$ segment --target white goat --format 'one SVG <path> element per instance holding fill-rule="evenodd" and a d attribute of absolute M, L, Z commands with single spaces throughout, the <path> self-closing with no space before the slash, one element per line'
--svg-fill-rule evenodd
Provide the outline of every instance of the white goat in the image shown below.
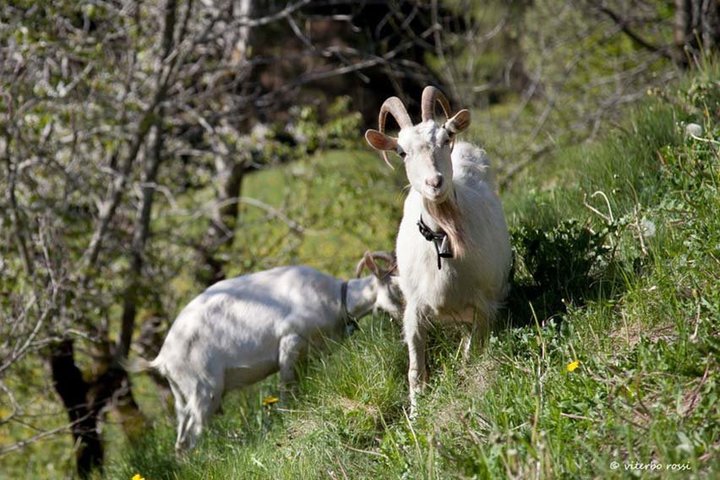
<path fill-rule="evenodd" d="M 211 415 L 218 409 L 223 392 L 253 384 L 278 371 L 285 388 L 296 380 L 295 366 L 311 346 L 320 345 L 328 339 L 340 339 L 349 326 L 355 326 L 355 320 L 378 308 L 398 317 L 402 311 L 402 300 L 396 277 L 379 268 L 374 259 L 379 258 L 395 264 L 391 254 L 367 252 L 358 265 L 357 276 L 365 266 L 374 274 L 366 277 L 344 281 L 305 266 L 280 267 L 218 282 L 190 302 L 182 311 L 173 324 L 157 357 L 150 362 L 139 359 L 130 369 L 136 372 L 152 368 L 168 379 L 174 398 L 178 425 L 176 451 L 192 448 Z"/>
<path fill-rule="evenodd" d="M 471 124 L 468 110 L 460 111 L 440 125 L 433 119 L 436 102 L 440 103 L 447 118 L 450 111 L 449 103 L 444 95 L 434 87 L 426 87 L 422 96 L 422 122 L 414 126 L 400 98 L 388 98 L 381 107 L 379 118 L 379 131 L 368 130 L 365 136 L 370 146 L 381 151 L 388 165 L 387 151 L 395 151 L 403 158 L 411 189 L 406 199 L 396 245 L 400 286 L 406 302 L 403 325 L 409 352 L 409 381 L 411 414 L 416 414 L 418 393 L 422 390 L 427 376 L 425 358 L 427 328 L 432 320 L 468 323 L 472 325 L 472 333 L 466 342 L 481 340 L 488 332 L 497 310 L 506 297 L 512 257 L 508 230 L 500 201 L 496 193 L 486 154 L 482 149 L 464 142 L 453 146 L 456 134 L 465 130 Z M 401 128 L 397 139 L 384 134 L 386 117 L 389 112 Z"/>

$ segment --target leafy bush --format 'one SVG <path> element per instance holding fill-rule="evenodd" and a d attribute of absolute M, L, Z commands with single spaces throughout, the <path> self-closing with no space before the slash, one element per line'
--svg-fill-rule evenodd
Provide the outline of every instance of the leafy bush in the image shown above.
<path fill-rule="evenodd" d="M 522 322 L 530 320 L 528 312 L 542 320 L 558 313 L 565 313 L 568 303 L 583 304 L 586 298 L 603 276 L 603 270 L 610 262 L 609 254 L 611 250 L 606 243 L 608 236 L 616 231 L 616 225 L 595 232 L 575 219 L 563 221 L 551 228 L 542 228 L 521 226 L 512 232 L 512 239 L 515 250 L 515 264 L 511 298 L 508 303 L 513 308 L 514 320 Z M 529 304 L 534 313 L 525 311 Z"/>
<path fill-rule="evenodd" d="M 685 104 L 693 111 L 700 114 L 707 119 L 720 116 L 720 80 L 712 76 L 712 67 L 705 71 L 692 79 L 688 88 L 680 91 L 680 95 Z"/>

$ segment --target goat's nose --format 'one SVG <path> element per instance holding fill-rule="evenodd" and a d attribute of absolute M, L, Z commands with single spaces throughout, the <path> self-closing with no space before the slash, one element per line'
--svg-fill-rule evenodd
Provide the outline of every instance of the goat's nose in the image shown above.
<path fill-rule="evenodd" d="M 441 187 L 443 183 L 443 178 L 442 174 L 437 174 L 433 176 L 426 178 L 425 183 L 429 186 L 436 189 Z"/>

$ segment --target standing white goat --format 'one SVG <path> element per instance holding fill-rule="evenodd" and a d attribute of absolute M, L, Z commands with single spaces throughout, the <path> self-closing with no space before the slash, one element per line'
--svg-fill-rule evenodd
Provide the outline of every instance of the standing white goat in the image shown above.
<path fill-rule="evenodd" d="M 328 339 L 340 339 L 347 328 L 355 325 L 355 320 L 378 308 L 398 317 L 402 308 L 401 294 L 395 277 L 377 267 L 376 257 L 394 264 L 391 254 L 367 252 L 358 265 L 357 276 L 365 266 L 372 272 L 370 276 L 344 281 L 305 266 L 280 267 L 218 282 L 190 302 L 182 311 L 173 324 L 157 357 L 151 363 L 140 359 L 130 369 L 136 371 L 153 368 L 168 379 L 174 398 L 178 425 L 176 450 L 180 451 L 191 448 L 212 414 L 218 409 L 223 392 L 253 384 L 278 371 L 285 388 L 296 380 L 295 366 L 310 347 L 321 344 Z"/>
<path fill-rule="evenodd" d="M 484 150 L 462 141 L 453 146 L 456 134 L 465 130 L 471 124 L 468 110 L 462 110 L 440 125 L 433 119 L 436 102 L 440 103 L 446 117 L 450 117 L 449 103 L 444 95 L 434 87 L 425 87 L 422 97 L 422 122 L 414 126 L 401 100 L 395 96 L 387 99 L 381 107 L 379 118 L 379 131 L 367 130 L 365 137 L 371 146 L 380 151 L 388 164 L 386 151 L 395 151 L 403 158 L 411 189 L 406 199 L 396 245 L 400 286 L 406 302 L 403 322 L 405 339 L 409 350 L 409 381 L 411 414 L 416 414 L 418 393 L 422 390 L 427 376 L 425 360 L 427 328 L 432 320 L 472 324 L 472 333 L 467 345 L 484 337 L 508 291 L 508 279 L 512 258 L 509 235 L 501 204 L 496 192 Z M 397 139 L 384 134 L 387 114 L 391 114 L 401 128 Z"/>

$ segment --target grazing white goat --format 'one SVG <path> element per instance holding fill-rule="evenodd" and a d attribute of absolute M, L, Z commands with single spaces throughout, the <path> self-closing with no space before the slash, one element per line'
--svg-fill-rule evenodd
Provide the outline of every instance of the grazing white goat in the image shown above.
<path fill-rule="evenodd" d="M 174 398 L 178 425 L 176 451 L 192 448 L 211 415 L 218 409 L 223 392 L 253 384 L 279 371 L 284 388 L 296 380 L 295 366 L 310 347 L 321 344 L 328 339 L 340 339 L 349 327 L 355 326 L 355 320 L 378 308 L 398 317 L 402 311 L 402 300 L 396 277 L 390 275 L 390 271 L 380 269 L 375 259 L 382 259 L 395 265 L 391 254 L 367 252 L 358 265 L 357 276 L 365 266 L 372 272 L 371 276 L 344 281 L 305 266 L 286 266 L 229 279 L 214 284 L 187 305 L 174 322 L 157 357 L 151 363 L 140 359 L 130 370 L 154 369 L 168 379 Z"/>
<path fill-rule="evenodd" d="M 405 201 L 396 247 L 400 285 L 406 304 L 403 322 L 404 334 L 409 350 L 409 380 L 411 415 L 416 413 L 417 395 L 422 389 L 427 378 L 425 359 L 427 328 L 432 320 L 466 323 L 473 325 L 466 348 L 486 335 L 497 311 L 508 293 L 508 279 L 512 258 L 509 235 L 501 204 L 496 192 L 487 157 L 482 149 L 465 142 L 455 143 L 455 136 L 470 125 L 470 113 L 466 110 L 461 110 L 442 124 L 435 123 L 434 114 L 436 102 L 440 103 L 446 117 L 450 117 L 449 103 L 444 95 L 434 87 L 426 87 L 422 96 L 422 122 L 414 126 L 400 98 L 388 98 L 381 107 L 379 118 L 379 131 L 367 130 L 366 139 L 371 146 L 380 151 L 388 164 L 386 151 L 395 151 L 403 158 L 411 189 Z M 390 137 L 384 133 L 386 118 L 390 113 L 401 127 L 398 138 Z"/>

